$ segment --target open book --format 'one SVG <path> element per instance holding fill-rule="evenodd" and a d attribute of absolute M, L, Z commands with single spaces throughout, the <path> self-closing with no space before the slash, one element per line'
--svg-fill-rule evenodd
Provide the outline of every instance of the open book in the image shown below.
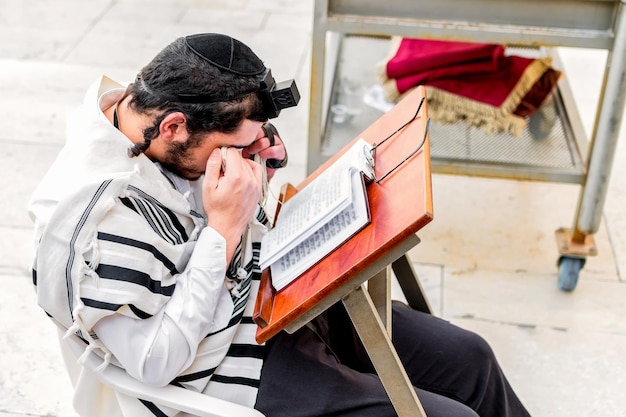
<path fill-rule="evenodd" d="M 373 161 L 371 155 L 371 145 L 360 138 L 350 149 L 315 179 L 282 205 L 275 227 L 266 234 L 262 241 L 259 261 L 261 270 L 270 267 L 273 287 L 278 291 L 283 288 L 371 222 L 365 182 L 373 179 Z"/>

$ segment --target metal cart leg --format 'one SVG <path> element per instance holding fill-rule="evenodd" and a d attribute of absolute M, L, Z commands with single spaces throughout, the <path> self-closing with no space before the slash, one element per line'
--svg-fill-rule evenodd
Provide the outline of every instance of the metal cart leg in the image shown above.
<path fill-rule="evenodd" d="M 325 31 L 328 6 L 328 0 L 316 0 L 314 7 L 314 16 L 312 46 L 309 121 L 307 156 L 307 174 L 311 173 L 327 159 L 322 153 L 323 141 L 323 127 L 325 123 L 326 114 L 330 95 L 330 90 L 336 73 L 342 34 L 332 31 Z"/>
<path fill-rule="evenodd" d="M 572 291 L 575 287 L 586 256 L 595 255 L 597 251 L 592 235 L 598 230 L 608 187 L 609 179 L 623 115 L 626 95 L 626 7 L 624 2 L 621 2 L 617 18 L 614 47 L 611 51 L 607 63 L 605 81 L 593 136 L 587 161 L 587 174 L 579 198 L 575 222 L 572 230 L 560 229 L 556 231 L 558 245 L 561 255 L 558 262 L 560 270 L 559 287 L 566 291 Z"/>

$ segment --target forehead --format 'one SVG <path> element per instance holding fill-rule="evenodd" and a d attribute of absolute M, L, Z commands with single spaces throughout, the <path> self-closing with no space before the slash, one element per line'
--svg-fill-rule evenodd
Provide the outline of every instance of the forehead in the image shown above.
<path fill-rule="evenodd" d="M 245 119 L 238 128 L 238 129 L 230 133 L 219 133 L 222 145 L 243 148 L 247 147 L 257 139 L 257 136 L 261 129 L 262 123 L 253 120 Z"/>

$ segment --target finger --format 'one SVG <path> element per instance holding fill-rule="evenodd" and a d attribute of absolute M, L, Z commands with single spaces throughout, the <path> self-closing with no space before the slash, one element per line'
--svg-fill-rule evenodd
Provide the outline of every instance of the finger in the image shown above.
<path fill-rule="evenodd" d="M 222 166 L 222 157 L 220 149 L 216 147 L 211 153 L 207 161 L 205 175 L 205 183 L 213 188 L 215 188 L 217 185 L 221 170 Z"/>
<path fill-rule="evenodd" d="M 258 201 L 263 188 L 263 171 L 265 168 L 255 162 L 251 160 L 244 160 L 242 172 L 243 176 L 242 178 L 246 178 L 247 187 L 249 187 L 247 192 L 250 199 L 250 201 Z"/>
<path fill-rule="evenodd" d="M 253 143 L 244 149 L 243 157 L 249 157 L 253 155 L 258 154 L 270 148 L 269 140 L 266 137 L 262 136 L 256 139 Z"/>
<path fill-rule="evenodd" d="M 283 143 L 279 137 L 275 137 L 275 146 L 271 147 L 266 147 L 257 151 L 257 153 L 265 159 L 277 159 L 281 160 L 285 158 L 287 152 L 285 147 Z M 264 142 L 267 140 L 264 138 L 259 142 Z"/>
<path fill-rule="evenodd" d="M 250 160 L 246 160 L 251 168 L 253 174 L 258 182 L 262 182 L 263 171 L 264 167 L 254 161 Z"/>
<path fill-rule="evenodd" d="M 222 156 L 224 163 L 225 170 L 224 171 L 224 175 L 233 178 L 241 174 L 242 162 L 244 159 L 242 155 L 241 150 L 234 148 L 222 148 Z"/>
<path fill-rule="evenodd" d="M 257 185 L 262 183 L 262 171 L 265 167 L 260 165 L 258 161 L 243 157 L 239 150 L 230 147 L 228 151 L 227 170 L 224 176 L 229 178 L 229 180 L 235 180 L 239 181 L 244 180 L 247 182 L 252 182 Z"/>

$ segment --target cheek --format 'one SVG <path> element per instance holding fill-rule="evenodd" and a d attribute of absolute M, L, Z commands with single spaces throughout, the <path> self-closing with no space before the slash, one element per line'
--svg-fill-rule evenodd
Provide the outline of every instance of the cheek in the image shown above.
<path fill-rule="evenodd" d="M 203 148 L 199 150 L 193 154 L 190 162 L 192 162 L 194 166 L 204 169 L 211 153 L 215 147 L 206 147 L 208 148 Z"/>

